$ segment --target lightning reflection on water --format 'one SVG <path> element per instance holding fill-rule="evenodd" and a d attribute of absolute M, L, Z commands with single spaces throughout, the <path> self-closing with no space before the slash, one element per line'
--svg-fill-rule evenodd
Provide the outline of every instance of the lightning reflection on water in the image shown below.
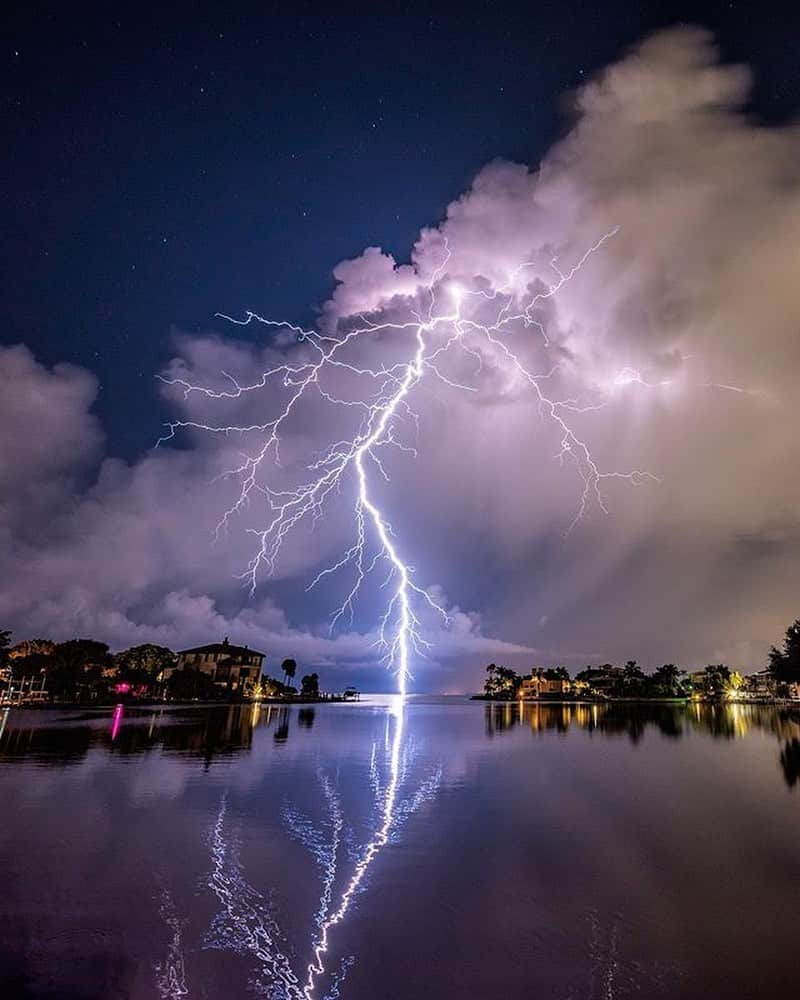
<path fill-rule="evenodd" d="M 409 778 L 418 747 L 406 736 L 405 697 L 396 695 L 387 714 L 385 738 L 373 740 L 366 775 L 371 806 L 367 836 L 358 837 L 348 821 L 338 773 L 318 764 L 316 776 L 322 810 L 315 820 L 289 801 L 282 810 L 282 824 L 289 836 L 312 854 L 315 864 L 311 870 L 319 880 L 318 897 L 306 945 L 290 945 L 281 927 L 276 899 L 249 882 L 241 857 L 227 791 L 223 792 L 208 840 L 211 862 L 205 885 L 219 905 L 203 940 L 203 948 L 219 950 L 251 959 L 250 988 L 255 994 L 279 1000 L 337 1000 L 346 976 L 356 958 L 336 945 L 337 932 L 369 886 L 369 876 L 384 848 L 393 840 L 402 824 L 435 795 L 441 783 L 441 765 L 432 766 L 415 784 Z M 168 907 L 162 903 L 161 914 L 173 934 L 168 959 L 156 967 L 158 990 L 165 1000 L 189 995 L 180 937 L 185 923 L 178 920 L 170 899 Z"/>

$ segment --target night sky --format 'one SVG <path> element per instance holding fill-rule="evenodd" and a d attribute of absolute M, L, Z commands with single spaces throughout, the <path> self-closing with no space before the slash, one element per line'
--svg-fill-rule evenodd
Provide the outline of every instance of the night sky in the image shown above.
<path fill-rule="evenodd" d="M 377 487 L 419 584 L 451 613 L 446 630 L 431 627 L 431 665 L 420 663 L 417 689 L 474 689 L 486 662 L 584 664 L 634 658 L 649 666 L 719 662 L 754 671 L 797 613 L 796 568 L 800 559 L 800 455 L 793 402 L 800 362 L 800 83 L 796 47 L 800 18 L 776 2 L 470 4 L 335 11 L 313 5 L 171 5 L 151 13 L 98 5 L 29 5 L 4 16 L 3 58 L 7 140 L 2 164 L 5 321 L 0 346 L 0 563 L 0 626 L 22 637 L 90 635 L 118 648 L 147 640 L 179 647 L 223 637 L 338 673 L 332 686 L 392 687 L 372 648 L 382 597 L 374 587 L 332 637 L 326 626 L 346 581 L 306 593 L 310 578 L 351 544 L 346 489 L 319 525 L 305 524 L 251 596 L 241 581 L 263 513 L 250 498 L 215 545 L 213 528 L 233 500 L 230 472 L 254 446 L 252 435 L 203 435 L 186 428 L 155 450 L 166 421 L 259 425 L 283 389 L 235 405 L 165 387 L 159 375 L 230 390 L 223 371 L 246 383 L 277 362 L 308 356 L 284 331 L 223 322 L 248 310 L 323 330 L 344 329 L 363 313 L 387 322 L 408 316 L 442 258 L 443 237 L 454 252 L 442 276 L 470 290 L 500 288 L 524 260 L 529 290 L 553 281 L 552 259 L 573 264 L 605 233 L 609 240 L 537 319 L 545 339 L 512 340 L 538 372 L 553 367 L 553 396 L 602 469 L 647 471 L 606 481 L 571 530 L 588 467 L 496 349 L 485 343 L 446 369 L 457 386 L 429 379 L 420 387 L 417 437 L 398 418 L 397 435 L 418 457 L 391 455 L 392 484 Z M 277 488 L 329 446 L 339 420 L 315 404 L 293 418 Z M 353 359 L 361 365 L 396 362 L 404 338 L 378 335 Z"/>
<path fill-rule="evenodd" d="M 127 5 L 27 4 L 4 16 L 6 139 L 1 179 L 7 210 L 2 230 L 6 317 L 2 342 L 27 344 L 42 363 L 71 362 L 90 368 L 102 381 L 97 404 L 113 453 L 131 459 L 156 441 L 163 418 L 153 376 L 171 356 L 171 332 L 221 329 L 213 314 L 251 309 L 307 322 L 332 289 L 332 265 L 376 244 L 404 260 L 421 226 L 434 222 L 483 164 L 497 157 L 535 164 L 566 126 L 564 94 L 654 29 L 685 22 L 703 24 L 715 33 L 727 59 L 745 61 L 756 70 L 753 110 L 771 121 L 793 116 L 800 106 L 800 77 L 785 3 L 558 2 L 531 4 L 489 3 L 394 5 L 340 11 L 320 4 L 172 4 L 132 15 Z"/>

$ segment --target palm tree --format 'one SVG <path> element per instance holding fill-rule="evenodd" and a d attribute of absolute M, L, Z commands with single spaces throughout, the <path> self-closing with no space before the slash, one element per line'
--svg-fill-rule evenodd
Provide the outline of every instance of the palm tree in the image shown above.
<path fill-rule="evenodd" d="M 667 697 L 674 697 L 681 696 L 684 692 L 684 682 L 683 673 L 676 665 L 669 663 L 658 668 L 653 675 L 652 682 L 655 694 Z"/>
<path fill-rule="evenodd" d="M 636 696 L 641 694 L 645 679 L 645 676 L 635 660 L 628 660 L 623 668 L 622 681 L 622 690 L 624 695 L 629 696 Z"/>
<path fill-rule="evenodd" d="M 295 659 L 287 658 L 282 663 L 281 668 L 283 672 L 285 680 L 284 683 L 288 688 L 288 679 L 293 679 L 295 676 L 297 667 Z"/>

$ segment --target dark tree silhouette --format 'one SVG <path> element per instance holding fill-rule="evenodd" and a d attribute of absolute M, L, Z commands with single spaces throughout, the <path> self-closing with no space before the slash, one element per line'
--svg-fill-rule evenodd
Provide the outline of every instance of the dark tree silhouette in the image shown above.
<path fill-rule="evenodd" d="M 34 652 L 28 655 L 20 657 L 15 657 L 13 661 L 10 661 L 12 665 L 12 672 L 15 677 L 29 677 L 48 670 L 52 661 L 51 657 L 43 653 Z"/>
<path fill-rule="evenodd" d="M 641 697 L 644 693 L 647 682 L 647 678 L 635 660 L 628 660 L 623 668 L 622 675 L 614 683 L 612 690 L 615 695 L 622 697 Z"/>
<path fill-rule="evenodd" d="M 95 695 L 101 694 L 103 669 L 111 665 L 112 661 L 107 644 L 89 639 L 73 639 L 56 645 L 52 658 L 49 682 L 50 689 L 57 698 L 82 698 L 88 693 Z"/>
<path fill-rule="evenodd" d="M 725 664 L 712 664 L 705 668 L 702 684 L 703 691 L 707 696 L 719 698 L 723 696 L 727 686 L 731 678 L 731 671 Z"/>
<path fill-rule="evenodd" d="M 775 679 L 781 682 L 793 682 L 800 681 L 800 618 L 786 629 L 782 650 L 772 646 L 769 656 L 770 669 Z"/>
<path fill-rule="evenodd" d="M 489 697 L 509 697 L 513 695 L 520 683 L 521 679 L 512 669 L 504 666 L 498 666 L 493 663 L 488 665 L 486 669 L 487 677 L 484 687 L 485 694 Z"/>
<path fill-rule="evenodd" d="M 301 680 L 301 694 L 305 697 L 315 698 L 319 696 L 319 676 L 316 672 L 311 674 L 303 676 Z"/>
<path fill-rule="evenodd" d="M 145 683 L 156 680 L 164 669 L 176 666 L 176 655 L 170 648 L 148 643 L 132 647 L 116 654 L 114 658 L 114 663 L 119 669 L 121 679 L 134 683 Z"/>
<path fill-rule="evenodd" d="M 650 681 L 650 694 L 659 697 L 683 697 L 690 693 L 690 682 L 686 674 L 673 664 L 665 664 L 655 671 Z"/>
<path fill-rule="evenodd" d="M 284 682 L 288 687 L 289 680 L 295 677 L 297 667 L 295 659 L 288 658 L 283 661 L 281 666 L 284 676 Z"/>
<path fill-rule="evenodd" d="M 8 662 L 8 651 L 10 644 L 11 630 L 0 630 L 0 669 L 6 666 Z"/>
<path fill-rule="evenodd" d="M 176 700 L 212 700 L 220 698 L 220 693 L 211 676 L 196 668 L 188 667 L 173 673 L 168 683 L 167 687 L 170 697 Z"/>

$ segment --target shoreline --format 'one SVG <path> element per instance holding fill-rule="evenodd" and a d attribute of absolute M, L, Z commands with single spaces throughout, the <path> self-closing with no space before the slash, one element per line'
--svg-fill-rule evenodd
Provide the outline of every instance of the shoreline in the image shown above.
<path fill-rule="evenodd" d="M 127 708 L 148 710 L 170 708 L 208 708 L 270 706 L 341 704 L 353 704 L 358 703 L 357 699 L 348 699 L 341 696 L 333 696 L 322 698 L 303 698 L 298 696 L 293 698 L 273 698 L 232 700 L 148 701 L 129 701 L 121 700 L 81 702 L 37 702 L 7 703 L 0 704 L 0 711 L 7 709 L 44 710 L 104 710 L 121 706 Z"/>
<path fill-rule="evenodd" d="M 478 694 L 469 696 L 469 700 L 496 704 L 549 705 L 599 705 L 622 704 L 645 705 L 687 705 L 694 704 L 731 706 L 736 705 L 800 706 L 800 699 L 784 698 L 739 698 L 732 700 L 708 698 L 682 697 L 671 698 L 619 697 L 555 698 L 546 697 L 535 698 L 496 697 Z"/>
<path fill-rule="evenodd" d="M 103 711 L 121 706 L 134 710 L 179 709 L 238 708 L 264 705 L 272 707 L 289 706 L 312 706 L 330 704 L 359 704 L 361 700 L 337 695 L 321 698 L 304 698 L 300 697 L 227 700 L 124 701 L 120 699 L 100 702 L 42 702 L 0 703 L 0 712 L 11 709 L 22 710 Z M 482 694 L 454 696 L 454 700 L 501 705 L 566 705 L 575 706 L 616 705 L 620 704 L 639 705 L 687 706 L 693 704 L 726 706 L 745 705 L 800 707 L 800 699 L 782 698 L 739 698 L 732 700 L 687 697 L 683 698 L 649 698 L 593 697 L 575 698 L 549 697 L 520 699 L 512 697 L 493 697 Z"/>

